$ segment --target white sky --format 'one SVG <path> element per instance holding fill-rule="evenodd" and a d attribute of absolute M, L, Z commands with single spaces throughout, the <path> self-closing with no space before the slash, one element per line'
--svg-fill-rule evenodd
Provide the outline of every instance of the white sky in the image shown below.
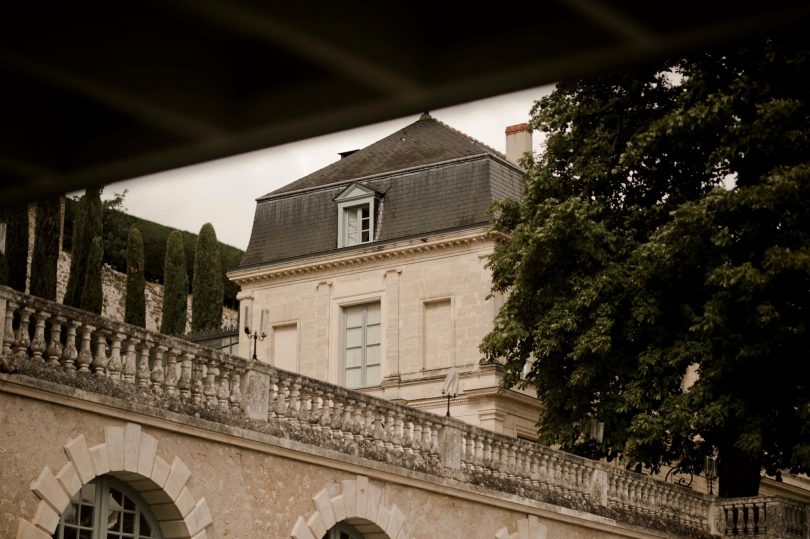
<path fill-rule="evenodd" d="M 114 193 L 129 190 L 123 204 L 128 213 L 166 225 L 196 233 L 205 222 L 212 222 L 219 240 L 242 249 L 246 248 L 249 240 L 257 198 L 339 159 L 338 152 L 362 148 L 417 120 L 418 115 L 366 126 L 189 167 L 111 184 L 104 189 L 103 198 L 110 198 Z M 545 86 L 434 111 L 430 115 L 502 152 L 506 149 L 504 127 L 528 121 L 530 109 L 535 101 L 552 90 L 553 86 Z M 541 138 L 534 133 L 535 152 Z"/>

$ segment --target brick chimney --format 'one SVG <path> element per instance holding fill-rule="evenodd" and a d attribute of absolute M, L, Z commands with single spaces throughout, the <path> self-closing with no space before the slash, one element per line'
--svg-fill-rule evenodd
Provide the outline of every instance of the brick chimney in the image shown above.
<path fill-rule="evenodd" d="M 528 128 L 528 123 L 523 123 L 506 127 L 505 131 L 506 137 L 506 155 L 507 159 L 517 164 L 524 154 L 532 152 L 532 135 Z"/>

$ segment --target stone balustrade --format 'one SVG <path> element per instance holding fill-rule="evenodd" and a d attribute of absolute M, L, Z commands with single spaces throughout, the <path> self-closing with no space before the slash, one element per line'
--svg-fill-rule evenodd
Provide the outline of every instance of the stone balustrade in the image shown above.
<path fill-rule="evenodd" d="M 60 380 L 85 376 L 94 382 L 99 389 L 134 390 L 152 397 L 150 404 L 175 401 L 215 409 L 221 412 L 241 412 L 243 397 L 240 386 L 248 367 L 247 361 L 176 338 L 105 318 L 80 310 L 20 293 L 0 285 L 0 316 L 2 328 L 0 332 L 0 367 L 11 371 L 19 369 Z"/>
<path fill-rule="evenodd" d="M 520 439 L 511 438 L 462 423 L 455 419 L 438 416 L 198 345 L 0 287 L 0 371 L 13 372 L 102 393 L 253 430 L 318 447 L 525 498 L 595 514 L 643 528 L 663 530 L 669 534 L 695 537 L 741 535 L 794 538 L 807 536 L 805 506 L 773 497 L 719 501 L 682 486 L 658 481 L 652 477 L 583 458 Z"/>
<path fill-rule="evenodd" d="M 795 501 L 777 497 L 760 497 L 725 499 L 718 499 L 715 503 L 715 518 L 714 525 L 716 534 L 725 537 L 743 536 L 754 537 L 790 539 L 807 538 L 807 522 L 808 514 L 805 505 Z"/>

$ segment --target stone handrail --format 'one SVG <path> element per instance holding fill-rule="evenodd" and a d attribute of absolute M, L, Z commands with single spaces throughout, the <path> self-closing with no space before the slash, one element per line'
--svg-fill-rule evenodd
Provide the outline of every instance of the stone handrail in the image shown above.
<path fill-rule="evenodd" d="M 804 537 L 805 507 L 776 499 L 731 500 L 718 504 L 709 496 L 641 474 L 465 424 L 458 420 L 428 413 L 212 349 L 14 291 L 0 285 L 0 370 L 25 374 L 133 400 L 141 399 L 147 404 L 260 431 L 312 445 L 551 504 L 600 515 L 622 522 L 684 536 L 735 535 L 737 530 L 760 535 L 759 529 L 775 530 L 774 518 L 797 523 L 786 527 L 783 537 Z"/>
<path fill-rule="evenodd" d="M 715 518 L 714 523 L 716 533 L 723 537 L 743 536 L 788 539 L 798 539 L 806 537 L 806 524 L 808 516 L 805 505 L 799 502 L 779 497 L 769 496 L 759 496 L 746 498 L 718 499 L 714 505 Z"/>
<path fill-rule="evenodd" d="M 45 374 L 61 374 L 71 377 L 89 375 L 102 387 L 109 382 L 121 389 L 128 387 L 155 395 L 152 403 L 170 402 L 176 397 L 179 402 L 216 409 L 223 412 L 242 411 L 241 379 L 250 366 L 247 361 L 173 337 L 121 322 L 113 321 L 91 313 L 25 294 L 0 285 L 1 316 L 0 341 L 0 366 L 8 370 L 24 367 L 31 369 L 46 369 Z"/>

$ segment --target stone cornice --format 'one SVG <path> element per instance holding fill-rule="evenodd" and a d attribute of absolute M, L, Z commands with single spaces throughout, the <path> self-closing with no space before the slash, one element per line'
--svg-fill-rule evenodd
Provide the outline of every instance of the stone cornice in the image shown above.
<path fill-rule="evenodd" d="M 385 260 L 392 260 L 412 255 L 445 250 L 453 248 L 496 239 L 500 235 L 488 226 L 434 235 L 427 238 L 416 238 L 384 244 L 370 244 L 364 249 L 345 252 L 337 252 L 284 263 L 272 263 L 250 268 L 233 270 L 227 273 L 229 279 L 240 285 L 251 284 L 287 277 L 309 274 L 335 269 L 362 266 Z"/>

